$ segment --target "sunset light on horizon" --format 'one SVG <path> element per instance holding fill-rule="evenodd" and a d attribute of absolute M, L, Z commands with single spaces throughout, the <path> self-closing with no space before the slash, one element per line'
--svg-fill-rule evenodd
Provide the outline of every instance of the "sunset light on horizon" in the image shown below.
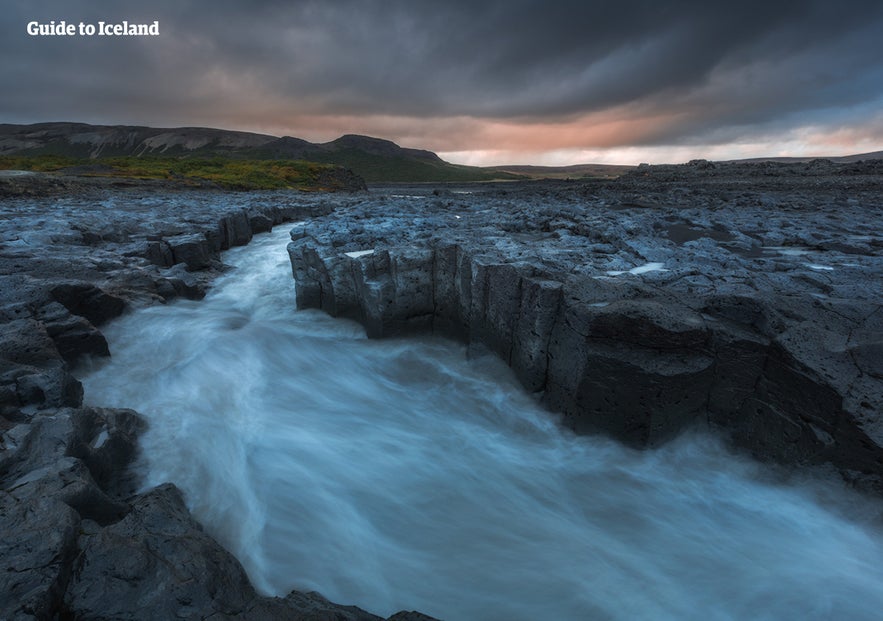
<path fill-rule="evenodd" d="M 450 162 L 475 165 L 529 164 L 557 166 L 584 163 L 630 164 L 770 157 L 816 157 L 848 155 L 883 150 L 883 48 L 879 44 L 883 7 L 879 2 L 850 2 L 849 9 L 827 2 L 745 2 L 735 5 L 701 2 L 506 2 L 423 4 L 403 2 L 292 2 L 216 3 L 209 11 L 197 3 L 113 3 L 12 1 L 0 19 L 5 35 L 0 42 L 4 57 L 23 61 L 3 64 L 3 83 L 16 85 L 0 94 L 1 123 L 61 121 L 165 127 L 198 126 L 291 136 L 322 143 L 351 132 L 386 139 L 403 146 L 434 151 Z M 158 23 L 159 37 L 32 36 L 25 25 L 65 19 L 73 24 L 98 20 Z"/>

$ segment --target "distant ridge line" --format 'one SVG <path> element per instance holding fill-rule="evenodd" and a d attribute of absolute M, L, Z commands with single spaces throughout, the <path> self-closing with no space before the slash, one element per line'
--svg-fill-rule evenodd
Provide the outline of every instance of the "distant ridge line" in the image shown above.
<path fill-rule="evenodd" d="M 423 182 L 509 180 L 547 178 L 569 179 L 578 178 L 613 178 L 634 169 L 634 165 L 580 164 L 564 166 L 508 165 L 485 167 L 464 166 L 447 162 L 430 150 L 401 147 L 390 140 L 355 134 L 345 134 L 330 142 L 314 143 L 300 138 L 204 127 L 157 128 L 138 125 L 97 125 L 66 121 L 29 124 L 0 124 L 0 155 L 51 155 L 95 159 L 103 157 L 157 155 L 180 157 L 232 157 L 262 159 L 300 159 L 346 166 L 370 182 L 418 181 Z M 756 163 L 763 162 L 802 163 L 826 159 L 834 163 L 853 163 L 858 161 L 883 159 L 882 150 L 854 155 L 826 157 L 761 157 L 718 161 L 722 163 Z"/>
<path fill-rule="evenodd" d="M 314 143 L 291 136 L 278 137 L 264 134 L 200 127 L 157 128 L 125 125 L 94 125 L 70 122 L 51 122 L 26 125 L 0 124 L 0 156 L 55 156 L 80 160 L 119 157 L 159 156 L 178 158 L 208 158 L 219 157 L 261 160 L 301 160 L 343 166 L 370 182 L 466 182 L 523 179 L 516 174 L 448 163 L 432 151 L 402 147 L 389 140 L 352 134 L 347 134 L 326 143 Z"/>
<path fill-rule="evenodd" d="M 763 162 L 800 163 L 810 162 L 816 160 L 827 160 L 836 163 L 853 163 L 858 161 L 883 159 L 883 150 L 871 152 L 842 156 L 773 157 L 765 157 L 749 158 L 730 160 L 722 160 L 723 163 L 740 163 Z"/>

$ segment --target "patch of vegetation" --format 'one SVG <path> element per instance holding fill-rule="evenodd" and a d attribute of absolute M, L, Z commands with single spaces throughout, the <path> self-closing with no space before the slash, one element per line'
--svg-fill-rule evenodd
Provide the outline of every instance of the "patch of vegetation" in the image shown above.
<path fill-rule="evenodd" d="M 72 157 L 52 154 L 54 155 L 42 155 L 34 156 L 12 155 L 0 156 L 0 170 L 23 170 L 39 172 L 52 172 L 81 163 L 86 162 L 86 160 L 80 160 Z"/>
<path fill-rule="evenodd" d="M 99 160 L 47 154 L 30 156 L 0 156 L 0 169 L 66 173 L 85 176 L 114 177 L 133 179 L 159 179 L 198 184 L 209 182 L 226 189 L 252 190 L 257 189 L 290 189 L 311 190 L 324 189 L 337 167 L 329 164 L 294 160 L 233 159 L 221 157 L 201 158 L 183 158 L 152 156 L 133 156 L 103 157 Z"/>

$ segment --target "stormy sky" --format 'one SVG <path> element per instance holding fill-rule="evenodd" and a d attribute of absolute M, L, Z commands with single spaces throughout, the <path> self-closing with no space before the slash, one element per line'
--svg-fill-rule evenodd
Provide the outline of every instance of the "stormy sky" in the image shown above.
<path fill-rule="evenodd" d="M 452 161 L 481 164 L 512 163 L 564 164 L 587 162 L 636 163 L 783 155 L 834 155 L 883 150 L 883 1 L 638 1 L 397 1 L 169 0 L 154 2 L 63 0 L 5 0 L 0 18 L 0 122 L 21 123 L 62 120 L 109 124 L 220 127 L 325 141 L 346 133 L 368 134 L 435 151 Z M 26 31 L 28 21 L 160 23 L 160 37 L 31 37 Z"/>

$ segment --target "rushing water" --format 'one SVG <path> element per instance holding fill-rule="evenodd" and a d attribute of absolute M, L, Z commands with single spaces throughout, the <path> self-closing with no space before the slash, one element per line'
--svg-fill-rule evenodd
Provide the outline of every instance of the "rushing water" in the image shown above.
<path fill-rule="evenodd" d="M 691 435 L 659 450 L 638 452 L 600 438 L 572 436 L 517 386 L 504 366 L 489 357 L 468 361 L 462 346 L 435 340 L 368 341 L 358 325 L 294 308 L 294 287 L 285 250 L 286 226 L 224 256 L 237 269 L 224 276 L 205 300 L 149 308 L 120 319 L 106 329 L 114 358 L 84 379 L 88 403 L 132 407 L 149 417 L 142 467 L 148 486 L 171 480 L 183 489 L 194 515 L 240 559 L 259 590 L 282 596 L 291 589 L 317 590 L 333 600 L 388 615 L 399 609 L 417 609 L 449 620 L 724 619 L 879 619 L 883 609 L 883 548 L 878 505 L 845 491 L 835 480 L 785 482 L 767 468 L 727 453 L 711 436 Z"/>

